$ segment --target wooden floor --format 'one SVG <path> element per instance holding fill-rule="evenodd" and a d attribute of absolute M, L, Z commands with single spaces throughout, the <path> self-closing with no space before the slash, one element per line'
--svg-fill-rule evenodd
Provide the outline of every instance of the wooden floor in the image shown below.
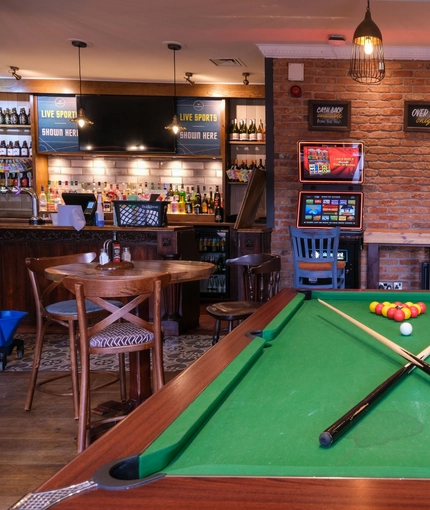
<path fill-rule="evenodd" d="M 33 490 L 72 459 L 76 454 L 76 444 L 77 424 L 73 417 L 71 398 L 54 396 L 36 391 L 33 406 L 30 412 L 23 411 L 30 373 L 26 372 L 7 372 L 7 368 L 0 375 L 0 431 L 1 437 L 0 468 L 0 510 L 6 510 L 24 495 Z M 92 394 L 92 407 L 109 400 L 119 400 L 119 387 L 117 383 Z M 213 321 L 208 315 L 202 315 L 199 329 L 188 332 L 192 334 L 212 334 Z M 53 383 L 63 388 L 70 386 L 70 378 Z M 105 378 L 105 374 L 92 376 L 92 385 Z M 166 376 L 167 382 L 177 374 L 168 372 Z M 53 374 L 44 372 L 40 376 L 40 380 Z"/>

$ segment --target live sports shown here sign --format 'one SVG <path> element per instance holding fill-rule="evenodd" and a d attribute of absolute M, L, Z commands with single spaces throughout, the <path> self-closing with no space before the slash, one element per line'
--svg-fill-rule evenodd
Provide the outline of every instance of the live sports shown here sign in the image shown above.
<path fill-rule="evenodd" d="M 57 153 L 68 153 L 79 152 L 78 129 L 76 123 L 71 122 L 71 119 L 76 117 L 76 100 L 75 96 L 37 96 L 37 103 L 38 125 L 38 152 Z"/>
<path fill-rule="evenodd" d="M 219 156 L 221 152 L 220 130 L 221 122 L 220 116 L 222 100 L 189 98 L 177 98 L 177 114 L 179 123 L 187 129 L 179 132 L 177 136 L 177 154 L 185 155 L 206 156 Z"/>

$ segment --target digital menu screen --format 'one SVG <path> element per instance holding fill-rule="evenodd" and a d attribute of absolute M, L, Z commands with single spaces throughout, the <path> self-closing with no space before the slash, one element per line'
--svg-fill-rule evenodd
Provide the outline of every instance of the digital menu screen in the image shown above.
<path fill-rule="evenodd" d="M 362 229 L 363 192 L 312 192 L 302 191 L 299 193 L 297 217 L 297 226 L 301 228 L 307 228 L 330 227 L 339 226 L 343 229 L 358 230 Z"/>
<path fill-rule="evenodd" d="M 361 142 L 348 143 L 326 142 L 298 142 L 298 148 L 299 170 L 299 181 L 305 183 L 347 183 L 362 184 L 364 177 L 364 144 Z"/>

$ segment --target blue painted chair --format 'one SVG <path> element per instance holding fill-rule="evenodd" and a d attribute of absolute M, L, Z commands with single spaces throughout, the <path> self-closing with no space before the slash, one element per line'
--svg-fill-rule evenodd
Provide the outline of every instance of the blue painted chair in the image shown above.
<path fill-rule="evenodd" d="M 345 288 L 345 270 L 346 262 L 338 260 L 338 252 L 340 233 L 340 227 L 315 229 L 302 229 L 291 226 L 289 230 L 293 249 L 294 277 L 293 287 L 301 289 Z"/>

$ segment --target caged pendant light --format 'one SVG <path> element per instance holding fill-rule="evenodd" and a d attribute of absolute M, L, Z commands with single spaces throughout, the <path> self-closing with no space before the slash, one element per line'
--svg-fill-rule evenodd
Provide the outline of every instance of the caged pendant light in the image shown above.
<path fill-rule="evenodd" d="M 371 18 L 369 0 L 368 0 L 365 18 L 355 31 L 353 36 L 349 74 L 356 82 L 367 84 L 376 84 L 381 82 L 385 75 L 385 70 L 384 55 L 381 31 Z"/>
<path fill-rule="evenodd" d="M 78 48 L 78 53 L 79 75 L 80 97 L 82 99 L 82 87 L 81 68 L 80 49 L 88 47 L 86 42 L 77 40 L 73 40 L 72 43 L 73 46 Z M 85 125 L 90 125 L 95 124 L 87 118 L 83 109 L 80 107 L 76 118 L 71 119 L 70 118 L 71 122 L 77 123 L 80 128 L 87 126 Z"/>
<path fill-rule="evenodd" d="M 181 45 L 174 43 L 168 43 L 168 49 L 173 50 L 173 54 L 174 80 L 174 107 L 176 112 L 176 52 L 181 49 Z M 173 117 L 172 123 L 165 127 L 165 129 L 170 130 L 176 135 L 180 132 L 187 129 L 179 123 L 177 115 L 175 113 Z"/>

